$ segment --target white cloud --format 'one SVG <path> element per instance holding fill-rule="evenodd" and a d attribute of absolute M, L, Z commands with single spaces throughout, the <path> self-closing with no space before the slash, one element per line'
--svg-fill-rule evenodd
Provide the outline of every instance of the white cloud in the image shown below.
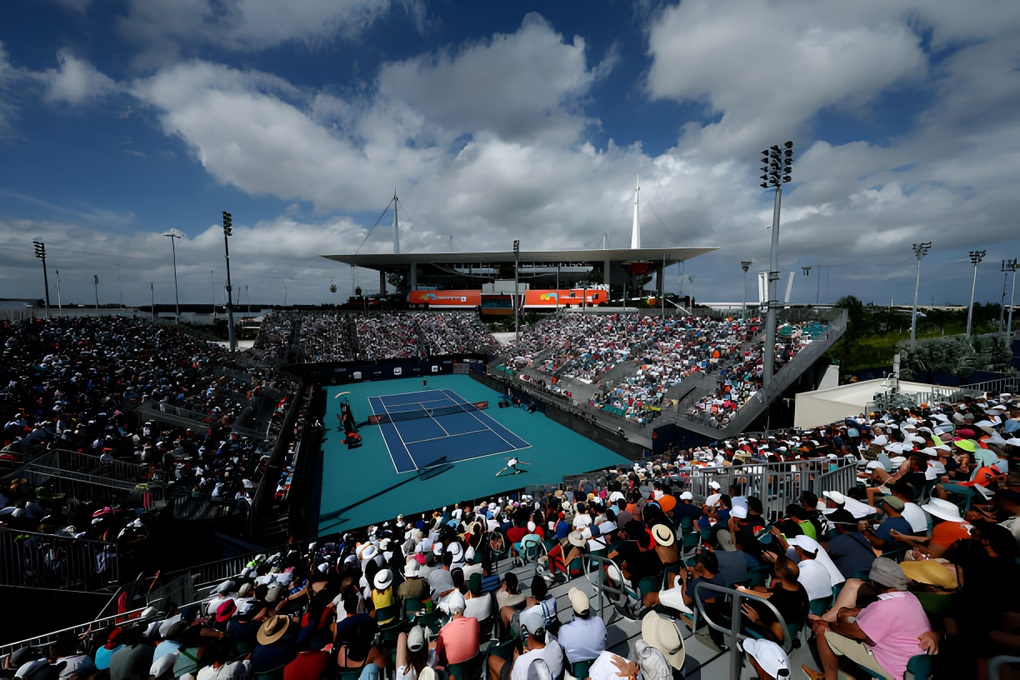
<path fill-rule="evenodd" d="M 273 74 L 199 61 L 177 63 L 133 82 L 130 92 L 154 112 L 166 134 L 179 139 L 213 179 L 251 195 L 281 198 L 279 214 L 248 224 L 243 206 L 234 210 L 236 239 L 231 244 L 235 284 L 248 282 L 257 301 L 261 285 L 282 301 L 281 286 L 290 286 L 290 300 L 340 301 L 350 286 L 348 269 L 317 258 L 322 253 L 353 253 L 372 224 L 306 214 L 310 203 L 322 214 L 379 214 L 396 187 L 407 213 L 401 215 L 403 251 L 446 251 L 452 233 L 457 250 L 506 250 L 517 237 L 527 251 L 598 244 L 606 232 L 615 246 L 628 244 L 634 175 L 641 175 L 643 240 L 646 246 L 722 246 L 722 250 L 686 264 L 698 297 L 739 300 L 742 259 L 755 259 L 750 277 L 768 263 L 772 194 L 757 190 L 757 150 L 791 136 L 796 142 L 795 183 L 784 192 L 780 269 L 796 272 L 793 299 L 814 298 L 815 281 L 800 274 L 799 266 L 820 264 L 837 297 L 849 289 L 867 299 L 904 301 L 913 291 L 912 241 L 934 240 L 923 284 L 958 302 L 969 290 L 968 248 L 989 248 L 989 259 L 1017 256 L 1015 188 L 1020 181 L 1020 128 L 1013 113 L 1020 104 L 1018 21 L 1003 9 L 988 9 L 991 19 L 973 17 L 945 2 L 898 5 L 868 0 L 847 7 L 833 3 L 708 3 L 692 0 L 655 15 L 647 33 L 652 64 L 645 93 L 667 108 L 671 101 L 701 101 L 713 117 L 687 119 L 684 135 L 671 150 L 649 153 L 640 144 L 594 143 L 599 85 L 628 50 L 610 49 L 609 56 L 592 55 L 584 37 L 568 37 L 537 15 L 529 15 L 514 33 L 500 33 L 384 65 L 355 85 L 296 86 Z M 181 241 L 182 299 L 204 299 L 211 271 L 222 268 L 222 232 L 213 224 Z M 889 105 L 888 92 L 897 100 L 916 97 L 879 141 L 834 139 L 820 122 L 831 112 L 868 120 Z M 168 281 L 169 245 L 156 234 L 116 242 L 115 252 L 141 252 L 136 276 Z M 360 252 L 388 252 L 392 242 L 388 215 Z M 112 244 L 114 238 L 85 230 L 78 243 Z M 251 30 L 230 35 L 229 47 L 240 49 Z M 172 12 L 163 39 L 182 35 Z M 984 269 L 978 288 L 998 298 Z M 180 6 L 182 15 L 211 4 L 193 1 Z M 363 272 L 361 284 L 373 291 L 378 279 Z M 342 293 L 328 296 L 329 278 L 335 278 Z M 765 36 L 777 46 L 766 51 Z"/>
<path fill-rule="evenodd" d="M 87 62 L 77 58 L 65 50 L 61 50 L 57 55 L 59 65 L 58 69 L 48 69 L 39 76 L 46 87 L 46 100 L 53 102 L 64 102 L 75 105 L 104 96 L 119 89 L 117 83 Z"/>
<path fill-rule="evenodd" d="M 920 37 L 911 29 L 904 14 L 891 4 L 874 0 L 849 4 L 828 0 L 812 3 L 764 3 L 747 0 L 723 3 L 695 0 L 665 9 L 649 27 L 649 53 L 653 61 L 647 84 L 649 94 L 655 98 L 700 102 L 719 120 L 707 124 L 693 123 L 685 127 L 685 145 L 708 147 L 720 153 L 756 147 L 764 140 L 792 136 L 796 132 L 804 132 L 815 115 L 828 108 L 861 112 L 875 97 L 896 83 L 918 79 L 926 65 Z"/>
<path fill-rule="evenodd" d="M 382 99 L 400 102 L 422 115 L 429 124 L 460 134 L 489 130 L 507 140 L 535 141 L 539 137 L 545 143 L 574 144 L 586 120 L 579 104 L 595 79 L 595 73 L 587 67 L 584 39 L 578 36 L 568 43 L 542 16 L 532 13 L 525 17 L 519 29 L 511 34 L 497 34 L 485 41 L 460 47 L 455 53 L 443 51 L 384 66 L 379 75 L 379 94 Z"/>
<path fill-rule="evenodd" d="M 126 16 L 119 22 L 118 29 L 124 39 L 137 45 L 140 51 L 136 59 L 142 67 L 155 67 L 193 46 L 215 46 L 222 49 L 250 52 L 268 49 L 287 43 L 299 43 L 312 48 L 337 37 L 353 38 L 393 10 L 393 3 L 389 0 L 295 0 L 284 3 L 272 0 L 130 0 Z M 416 23 L 422 21 L 422 11 L 416 0 L 407 0 L 400 4 Z"/>

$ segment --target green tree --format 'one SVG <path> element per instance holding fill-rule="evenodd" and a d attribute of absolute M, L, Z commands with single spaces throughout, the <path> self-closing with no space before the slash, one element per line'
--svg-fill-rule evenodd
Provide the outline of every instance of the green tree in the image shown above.
<path fill-rule="evenodd" d="M 903 342 L 898 348 L 903 359 L 903 371 L 907 377 L 933 383 L 936 375 L 951 375 L 961 380 L 970 376 L 980 364 L 979 356 L 972 345 L 966 338 L 959 336 L 929 339 L 918 342 L 913 349 Z"/>

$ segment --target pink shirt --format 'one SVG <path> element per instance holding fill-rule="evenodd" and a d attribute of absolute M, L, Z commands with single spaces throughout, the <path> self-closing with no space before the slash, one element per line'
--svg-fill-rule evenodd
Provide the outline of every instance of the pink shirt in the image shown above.
<path fill-rule="evenodd" d="M 477 619 L 463 616 L 452 620 L 441 628 L 437 640 L 436 653 L 438 659 L 448 664 L 457 664 L 466 662 L 475 656 L 479 651 L 479 641 L 480 633 Z"/>
<path fill-rule="evenodd" d="M 918 599 L 911 593 L 904 591 L 892 591 L 881 595 L 878 601 L 862 609 L 858 615 L 857 622 L 868 638 L 876 643 L 871 649 L 879 665 L 894 678 L 903 678 L 909 658 L 924 653 L 919 644 L 918 636 L 930 630 L 929 621 Z"/>

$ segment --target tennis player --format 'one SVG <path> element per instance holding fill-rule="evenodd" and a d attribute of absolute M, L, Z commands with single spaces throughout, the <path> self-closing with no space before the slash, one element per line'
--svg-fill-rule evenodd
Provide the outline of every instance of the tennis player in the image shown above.
<path fill-rule="evenodd" d="M 500 471 L 496 473 L 497 477 L 508 471 L 513 471 L 513 474 L 519 474 L 526 471 L 517 468 L 516 465 L 529 465 L 531 464 L 520 460 L 515 455 L 514 457 L 508 458 L 505 466 Z"/>

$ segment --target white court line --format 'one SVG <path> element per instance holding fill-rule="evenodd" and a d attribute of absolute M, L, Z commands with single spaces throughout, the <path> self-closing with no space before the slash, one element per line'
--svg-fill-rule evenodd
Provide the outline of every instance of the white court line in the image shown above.
<path fill-rule="evenodd" d="M 465 413 L 469 414 L 482 426 L 498 438 L 512 448 L 509 450 L 518 450 L 515 445 L 493 429 L 473 411 L 465 410 Z M 447 390 L 441 390 L 445 394 Z M 530 448 L 530 445 L 526 448 Z M 456 404 L 456 400 L 454 400 Z M 523 441 L 523 439 L 519 438 Z"/>
<path fill-rule="evenodd" d="M 408 458 L 414 467 L 415 471 L 419 471 L 417 464 L 406 443 L 401 435 L 399 430 L 392 421 L 389 424 L 393 426 L 393 430 L 397 435 L 404 448 Z M 390 454 L 391 460 L 397 473 L 400 474 L 402 473 L 396 465 L 385 436 L 382 436 L 383 440 L 387 447 L 388 453 Z M 384 402 L 380 397 L 379 402 L 388 416 L 391 415 Z M 378 416 L 383 414 L 374 414 Z"/>
<path fill-rule="evenodd" d="M 483 430 L 479 430 L 464 432 L 460 432 L 453 434 L 447 434 L 443 437 L 433 437 L 420 440 L 410 441 L 405 442 L 408 444 L 415 444 L 433 441 L 435 441 L 446 438 L 488 432 L 492 431 L 484 428 Z"/>

